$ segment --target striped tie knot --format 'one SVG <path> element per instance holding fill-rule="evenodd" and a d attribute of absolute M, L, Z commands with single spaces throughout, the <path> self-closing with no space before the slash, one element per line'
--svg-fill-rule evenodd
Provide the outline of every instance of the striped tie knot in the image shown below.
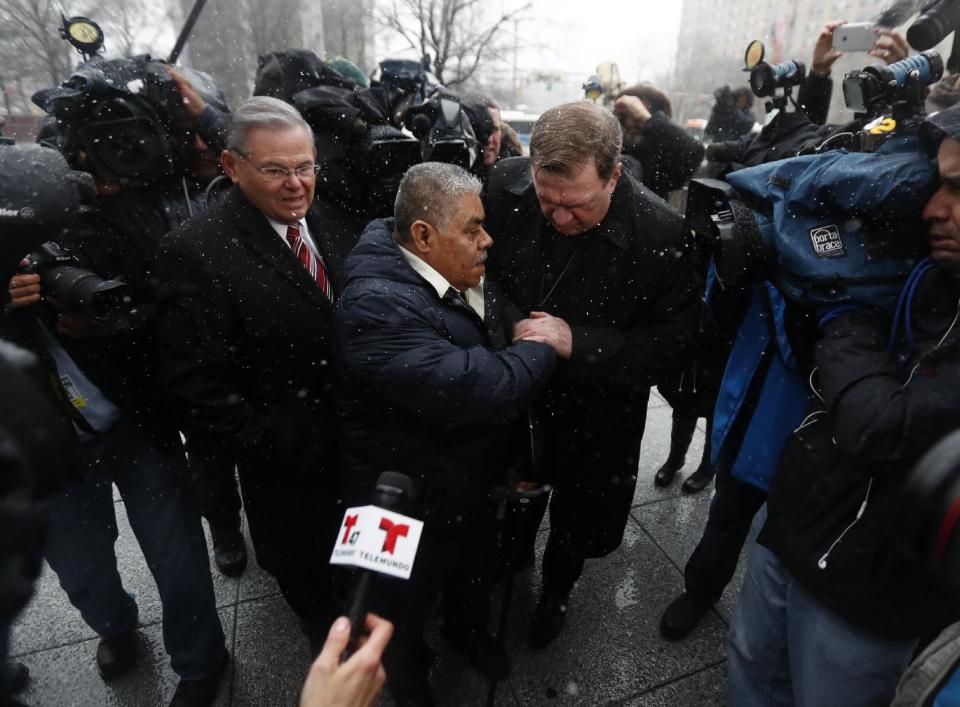
<path fill-rule="evenodd" d="M 302 239 L 300 228 L 298 224 L 290 224 L 287 229 L 286 239 L 294 255 L 330 301 L 334 301 L 334 295 L 331 284 L 322 260 L 315 256 Z"/>

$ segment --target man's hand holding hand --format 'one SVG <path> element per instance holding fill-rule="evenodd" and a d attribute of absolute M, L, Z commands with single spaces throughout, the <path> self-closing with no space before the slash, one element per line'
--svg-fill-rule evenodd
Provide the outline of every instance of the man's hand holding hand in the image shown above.
<path fill-rule="evenodd" d="M 551 346 L 561 358 L 569 359 L 572 354 L 572 332 L 569 326 L 564 320 L 544 312 L 533 311 L 530 318 L 519 322 L 514 326 L 513 339 L 514 344 L 522 340 L 535 341 Z"/>

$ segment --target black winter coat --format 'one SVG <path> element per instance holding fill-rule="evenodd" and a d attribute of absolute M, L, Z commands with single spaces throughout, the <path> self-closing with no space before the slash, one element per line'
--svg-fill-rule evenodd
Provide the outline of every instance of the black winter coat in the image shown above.
<path fill-rule="evenodd" d="M 261 457 L 279 448 L 303 445 L 304 430 L 318 428 L 322 436 L 332 443 L 334 420 L 332 398 L 334 383 L 333 306 L 262 214 L 234 186 L 223 201 L 164 237 L 157 258 L 157 274 L 162 286 L 158 326 L 164 383 L 179 405 L 184 425 L 194 441 Z M 306 217 L 311 234 L 322 254 L 335 292 L 342 291 L 342 264 L 353 242 L 348 239 L 340 240 L 320 222 L 314 207 Z"/>
<path fill-rule="evenodd" d="M 960 284 L 937 267 L 925 276 L 914 300 L 912 322 L 915 344 L 911 349 L 901 339 L 895 352 L 903 354 L 903 362 L 887 350 L 890 327 L 889 317 L 865 312 L 840 317 L 827 324 L 816 348 L 817 378 L 823 402 L 787 443 L 770 487 L 767 522 L 759 538 L 816 597 L 848 620 L 888 639 L 914 639 L 937 627 L 956 610 L 955 596 L 922 568 L 915 555 L 904 551 L 899 541 L 898 521 L 904 477 L 927 449 L 943 436 L 960 426 L 960 329 L 950 325 L 960 308 Z"/>
<path fill-rule="evenodd" d="M 642 167 L 642 181 L 645 186 L 665 200 L 671 191 L 682 188 L 700 165 L 704 155 L 704 146 L 679 126 L 675 124 L 662 112 L 655 112 L 638 133 L 627 132 L 624 137 L 623 152 L 639 160 Z"/>
<path fill-rule="evenodd" d="M 372 221 L 346 263 L 346 287 L 337 313 L 339 346 L 346 378 L 338 396 L 341 437 L 341 484 L 347 504 L 366 503 L 379 473 L 389 469 L 412 476 L 419 501 L 414 512 L 432 527 L 471 521 L 483 510 L 491 485 L 504 479 L 510 467 L 527 463 L 530 446 L 525 431 L 526 409 L 545 384 L 556 358 L 552 348 L 532 341 L 510 345 L 501 315 L 502 301 L 494 284 L 485 282 L 485 320 L 455 295 L 438 296 L 437 291 L 407 264 L 392 236 L 393 219 Z"/>
<path fill-rule="evenodd" d="M 691 356 L 701 309 L 700 289 L 691 265 L 682 218 L 624 171 L 615 189 L 607 215 L 595 229 L 575 237 L 555 234 L 540 209 L 526 157 L 502 161 L 495 166 L 485 190 L 486 228 L 494 239 L 487 267 L 515 308 L 515 318 L 540 309 L 565 320 L 572 328 L 573 350 L 570 360 L 561 362 L 544 398 L 541 413 L 545 424 L 544 476 L 558 485 L 551 512 L 552 527 L 578 535 L 587 554 L 600 557 L 619 545 L 635 485 L 639 452 L 650 386 L 681 370 Z M 553 277 L 548 281 L 549 248 L 568 247 L 572 255 L 552 265 Z M 561 498 L 564 485 L 567 489 L 566 501 Z"/>
<path fill-rule="evenodd" d="M 122 410 L 158 422 L 170 422 L 170 411 L 166 406 L 157 372 L 156 342 L 154 329 L 156 310 L 156 281 L 150 270 L 161 238 L 189 217 L 192 209 L 200 210 L 202 193 L 196 190 L 189 205 L 183 193 L 184 186 L 180 179 L 171 179 L 151 186 L 125 188 L 114 196 L 99 197 L 97 210 L 81 219 L 77 226 L 65 234 L 62 241 L 80 260 L 83 266 L 105 278 L 122 280 L 131 286 L 135 308 L 129 329 L 106 336 L 83 339 L 61 337 L 61 343 L 82 370 L 103 393 Z"/>

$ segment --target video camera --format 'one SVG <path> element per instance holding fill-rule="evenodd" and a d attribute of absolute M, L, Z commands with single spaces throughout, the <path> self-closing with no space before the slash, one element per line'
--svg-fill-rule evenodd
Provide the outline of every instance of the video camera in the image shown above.
<path fill-rule="evenodd" d="M 179 172 L 178 132 L 177 123 L 182 111 L 181 99 L 164 64 L 145 55 L 107 60 L 97 55 L 83 64 L 59 87 L 39 91 L 33 95 L 33 102 L 56 119 L 60 132 L 60 147 L 72 164 L 82 152 L 88 161 L 87 167 L 102 180 L 124 183 L 147 184 Z M 181 69 L 204 100 L 226 109 L 225 101 L 210 77 L 205 74 L 187 69 Z"/>
<path fill-rule="evenodd" d="M 728 173 L 725 180 L 695 179 L 689 185 L 686 212 L 688 227 L 710 246 L 718 278 L 726 285 L 754 280 L 769 280 L 794 301 L 814 307 L 853 302 L 892 309 L 904 280 L 925 250 L 919 234 L 926 233 L 919 216 L 936 185 L 936 169 L 920 138 L 919 119 L 923 113 L 922 89 L 940 79 L 944 65 L 938 53 L 930 51 L 887 66 L 877 64 L 849 74 L 844 82 L 845 98 L 860 114 L 854 123 L 818 137 L 814 149 L 802 148 L 795 156 Z M 761 53 L 752 43 L 747 51 L 747 64 L 753 63 L 751 88 L 767 92 L 795 84 L 803 71 L 794 61 L 764 68 Z M 840 137 L 859 150 L 827 150 L 841 145 Z M 788 131 L 785 140 L 796 137 Z"/>
<path fill-rule="evenodd" d="M 744 70 L 749 72 L 749 84 L 754 94 L 760 98 L 774 97 L 777 90 L 782 89 L 785 93 L 780 97 L 776 98 L 768 104 L 768 110 L 773 106 L 780 108 L 784 107 L 793 87 L 802 84 L 806 77 L 806 66 L 800 59 L 794 59 L 775 64 L 771 64 L 765 61 L 765 45 L 758 40 L 753 40 L 748 45 L 744 55 Z"/>
<path fill-rule="evenodd" d="M 749 84 L 754 94 L 759 97 L 768 97 L 773 95 L 777 89 L 788 88 L 799 85 L 803 82 L 806 76 L 806 70 L 805 65 L 802 61 L 794 59 L 776 64 L 770 64 L 762 61 L 753 68 L 750 73 Z"/>
<path fill-rule="evenodd" d="M 857 114 L 875 117 L 891 112 L 896 120 L 908 119 L 922 111 L 925 88 L 940 80 L 943 76 L 944 64 L 940 55 L 934 51 L 926 51 L 918 55 L 906 58 L 893 64 L 875 64 L 847 74 L 843 81 L 843 92 L 846 105 Z"/>
<path fill-rule="evenodd" d="M 891 137 L 875 152 L 834 151 L 791 158 L 732 172 L 723 180 L 695 179 L 690 182 L 686 214 L 688 226 L 711 246 L 718 278 L 726 285 L 735 285 L 754 280 L 770 280 L 783 294 L 800 303 L 815 307 L 853 302 L 893 309 L 901 284 L 923 253 L 923 240 L 904 235 L 925 233 L 918 215 L 934 190 L 936 172 L 916 133 Z"/>
<path fill-rule="evenodd" d="M 254 95 L 267 95 L 292 104 L 312 128 L 317 149 L 318 172 L 317 191 L 332 197 L 338 202 L 373 217 L 389 213 L 400 181 L 407 168 L 421 161 L 421 145 L 415 138 L 403 132 L 395 115 L 395 103 L 414 99 L 421 82 L 405 67 L 386 71 L 386 84 L 370 87 L 362 87 L 323 62 L 312 52 L 304 50 L 288 50 L 260 56 Z"/>
<path fill-rule="evenodd" d="M 291 103 L 304 117 L 314 132 L 320 167 L 317 190 L 373 216 L 389 215 L 402 176 L 410 166 L 425 160 L 447 161 L 470 167 L 476 164 L 482 150 L 458 99 L 433 81 L 427 71 L 427 62 L 392 58 L 381 62 L 371 87 L 362 87 L 321 62 L 313 53 L 302 50 L 290 50 L 261 56 L 254 94 L 272 96 Z"/>
<path fill-rule="evenodd" d="M 421 141 L 423 161 L 435 161 L 455 164 L 469 171 L 475 167 L 481 156 L 482 147 L 477 139 L 471 123 L 458 98 L 451 94 L 439 91 L 426 101 L 409 108 L 404 117 L 404 124 Z"/>

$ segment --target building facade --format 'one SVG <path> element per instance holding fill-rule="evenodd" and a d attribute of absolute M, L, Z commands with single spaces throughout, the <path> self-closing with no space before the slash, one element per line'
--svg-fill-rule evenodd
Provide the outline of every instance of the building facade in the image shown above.
<path fill-rule="evenodd" d="M 816 37 L 828 21 L 866 22 L 873 19 L 882 4 L 876 0 L 724 0 L 684 0 L 672 91 L 681 118 L 707 117 L 713 102 L 712 91 L 725 84 L 736 87 L 747 84 L 748 76 L 744 71 L 744 52 L 750 41 L 760 39 L 766 47 L 766 61 L 773 63 L 795 58 L 803 61 L 809 69 Z M 833 67 L 834 91 L 830 119 L 836 122 L 853 116 L 843 105 L 841 86 L 843 74 L 878 61 L 864 52 L 842 56 Z M 764 108 L 760 100 L 754 105 L 758 120 L 762 120 Z"/>

